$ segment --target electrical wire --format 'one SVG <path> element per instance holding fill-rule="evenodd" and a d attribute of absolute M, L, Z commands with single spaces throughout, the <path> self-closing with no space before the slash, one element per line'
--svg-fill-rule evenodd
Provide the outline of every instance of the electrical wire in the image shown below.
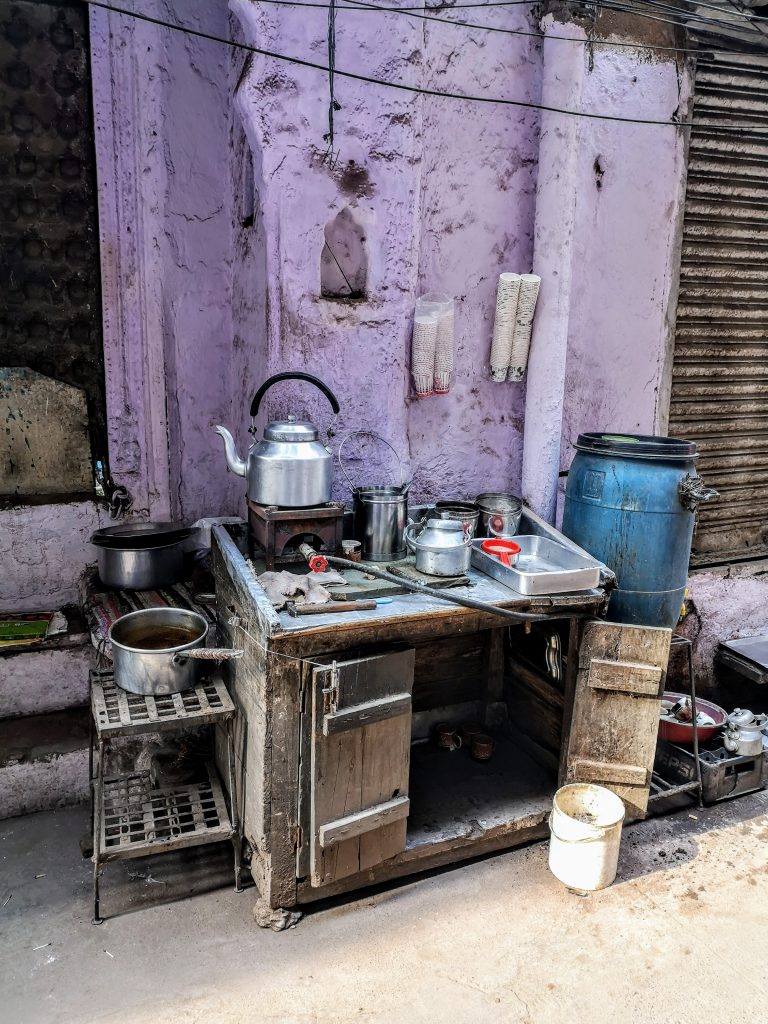
<path fill-rule="evenodd" d="M 344 10 L 354 13 L 371 13 L 403 15 L 424 21 L 482 32 L 542 40 L 545 36 L 541 31 L 507 28 L 441 17 L 423 12 L 426 8 L 394 8 L 367 3 L 362 0 L 347 0 L 343 5 L 337 5 L 337 11 Z M 708 47 L 704 50 L 699 46 L 673 46 L 646 42 L 613 40 L 594 38 L 582 39 L 574 37 L 549 35 L 549 40 L 593 47 L 605 46 L 614 49 L 650 50 L 657 52 L 686 54 L 699 56 L 712 54 L 731 55 L 744 54 L 744 49 L 713 48 Z M 328 10 L 330 4 L 321 0 L 257 0 L 257 2 L 271 6 L 297 9 L 302 8 Z M 542 0 L 505 0 L 504 3 L 492 3 L 457 5 L 444 10 L 456 10 L 462 7 L 473 8 L 527 5 L 532 6 Z M 571 0 L 571 2 L 589 4 L 590 0 Z"/>
<path fill-rule="evenodd" d="M 476 95 L 444 91 L 376 78 L 334 67 L 334 75 L 352 80 L 418 95 L 489 105 L 508 106 L 607 122 L 682 128 L 694 127 L 695 122 L 637 118 L 584 111 L 580 111 L 527 101 L 484 95 Z M 84 0 L 89 6 L 193 37 L 202 39 L 297 66 L 328 73 L 329 67 L 323 64 L 269 50 L 170 22 L 148 15 L 105 3 L 101 0 Z M 723 124 L 708 125 L 708 131 L 713 132 L 747 134 L 768 129 L 767 123 L 754 125 L 749 129 L 739 126 Z"/>

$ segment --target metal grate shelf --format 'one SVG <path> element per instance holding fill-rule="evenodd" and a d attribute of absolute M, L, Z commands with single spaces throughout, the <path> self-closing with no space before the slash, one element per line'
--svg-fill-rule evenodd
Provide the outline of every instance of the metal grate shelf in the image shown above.
<path fill-rule="evenodd" d="M 221 678 L 207 680 L 195 687 L 179 693 L 156 695 L 142 695 L 130 693 L 117 686 L 112 672 L 91 672 L 91 704 L 96 732 L 102 738 L 154 731 L 174 730 L 186 726 L 200 726 L 234 716 L 234 705 Z"/>
<path fill-rule="evenodd" d="M 227 810 L 222 789 L 214 765 L 207 765 L 208 776 L 204 781 L 171 788 L 152 789 L 148 772 L 140 772 L 104 779 L 103 806 L 99 845 L 99 859 L 103 861 L 143 856 L 182 847 L 189 847 L 232 838 L 234 833 Z"/>

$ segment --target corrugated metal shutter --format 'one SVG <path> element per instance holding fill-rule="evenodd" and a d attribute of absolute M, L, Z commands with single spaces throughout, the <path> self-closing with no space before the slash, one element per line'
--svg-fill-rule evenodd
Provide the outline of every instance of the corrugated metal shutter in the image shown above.
<path fill-rule="evenodd" d="M 700 448 L 699 469 L 708 484 L 720 490 L 721 500 L 702 507 L 694 543 L 694 562 L 698 563 L 768 555 L 768 129 L 741 135 L 712 132 L 712 122 L 740 125 L 768 124 L 768 59 L 756 56 L 711 56 L 698 60 L 691 136 L 669 425 L 669 434 L 695 440 Z"/>

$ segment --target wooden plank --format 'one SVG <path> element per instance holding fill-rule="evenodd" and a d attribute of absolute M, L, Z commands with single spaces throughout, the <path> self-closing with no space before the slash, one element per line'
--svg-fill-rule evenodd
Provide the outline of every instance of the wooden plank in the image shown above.
<path fill-rule="evenodd" d="M 296 902 L 296 854 L 298 819 L 299 726 L 300 720 L 299 709 L 301 674 L 301 663 L 280 658 L 267 658 L 267 671 L 272 697 L 269 724 L 271 731 L 270 759 L 267 765 L 268 778 L 271 782 L 270 795 L 270 826 L 269 843 L 271 868 L 269 902 L 272 908 L 290 908 Z"/>
<path fill-rule="evenodd" d="M 621 785 L 644 786 L 650 782 L 650 773 L 648 769 L 634 765 L 624 764 L 616 762 L 602 762 L 577 758 L 572 761 L 572 777 L 574 781 L 588 781 L 600 783 L 613 783 Z"/>
<path fill-rule="evenodd" d="M 351 706 L 323 716 L 323 732 L 324 736 L 330 736 L 342 731 L 360 727 L 411 712 L 411 697 L 409 693 L 401 693 Z"/>
<path fill-rule="evenodd" d="M 413 711 L 418 712 L 477 699 L 482 696 L 483 685 L 485 633 L 468 633 L 436 640 L 431 638 L 416 645 L 413 699 Z"/>
<path fill-rule="evenodd" d="M 313 669 L 312 697 L 313 719 L 311 758 L 312 794 L 310 820 L 310 876 L 313 886 L 323 886 L 387 859 L 405 846 L 405 818 L 381 823 L 378 828 L 353 833 L 326 848 L 320 841 L 321 829 L 393 800 L 407 797 L 411 723 L 410 708 L 400 708 L 399 714 L 326 734 L 323 723 L 346 713 L 357 714 L 361 706 L 371 706 L 378 702 L 387 707 L 391 696 L 402 706 L 403 690 L 409 698 L 413 680 L 414 650 L 406 649 L 336 663 L 335 687 L 332 667 Z"/>
<path fill-rule="evenodd" d="M 410 803 L 408 797 L 402 796 L 389 801 L 364 809 L 346 817 L 321 825 L 318 831 L 320 845 L 325 849 L 340 841 L 358 836 L 400 819 L 407 817 Z"/>
<path fill-rule="evenodd" d="M 401 716 L 365 727 L 363 731 L 363 748 L 364 764 L 361 797 L 362 806 L 377 805 L 380 801 L 407 799 L 409 784 L 411 725 L 410 714 Z M 360 837 L 359 869 L 364 870 L 384 862 L 404 849 L 406 844 L 407 820 L 403 817 L 383 824 L 379 829 L 368 831 Z"/>
<path fill-rule="evenodd" d="M 566 780 L 593 781 L 607 785 L 624 800 L 629 818 L 641 817 L 645 814 L 657 740 L 660 701 L 658 693 L 663 689 L 672 630 L 593 621 L 586 624 L 579 654 L 579 670 L 576 686 L 571 727 L 567 745 Z M 594 661 L 645 666 L 647 678 L 653 670 L 658 673 L 658 684 L 652 693 L 594 688 L 588 684 Z M 606 671 L 604 666 L 598 668 L 598 673 Z M 624 670 L 618 667 L 614 671 L 619 674 Z M 613 773 L 619 778 L 608 778 Z"/>
<path fill-rule="evenodd" d="M 587 685 L 595 689 L 649 696 L 658 696 L 662 672 L 661 668 L 641 663 L 622 661 L 612 661 L 596 658 L 589 663 Z"/>

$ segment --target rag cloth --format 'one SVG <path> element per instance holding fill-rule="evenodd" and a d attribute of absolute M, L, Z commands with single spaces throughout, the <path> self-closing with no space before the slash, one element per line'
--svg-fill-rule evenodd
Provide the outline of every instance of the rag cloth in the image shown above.
<path fill-rule="evenodd" d="M 258 582 L 267 595 L 275 609 L 283 609 L 289 600 L 297 605 L 308 604 L 324 604 L 331 601 L 332 597 L 326 585 L 346 583 L 345 578 L 337 571 L 331 570 L 321 573 L 310 572 L 306 575 L 298 575 L 286 570 L 279 572 L 265 572 L 258 577 Z"/>

